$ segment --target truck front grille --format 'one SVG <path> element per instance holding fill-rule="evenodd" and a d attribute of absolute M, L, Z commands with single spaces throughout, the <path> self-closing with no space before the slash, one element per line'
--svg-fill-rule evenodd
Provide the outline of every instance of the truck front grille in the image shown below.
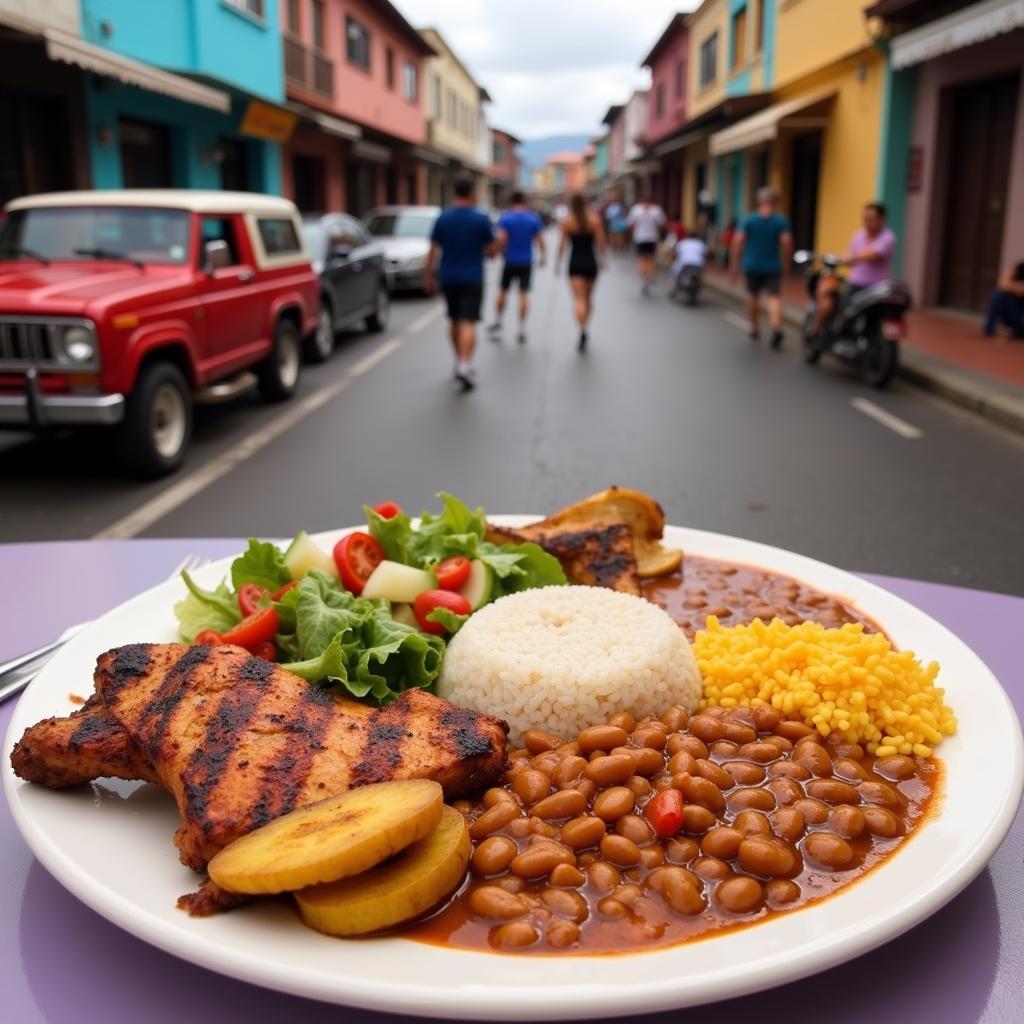
<path fill-rule="evenodd" d="M 56 318 L 8 315 L 0 314 L 0 371 L 17 371 L 32 368 L 48 372 L 65 372 L 70 369 L 87 371 L 96 368 L 95 361 L 85 365 L 71 364 L 67 359 L 63 358 L 59 344 L 60 332 L 71 326 L 84 326 L 92 328 L 91 322 L 77 318 Z"/>

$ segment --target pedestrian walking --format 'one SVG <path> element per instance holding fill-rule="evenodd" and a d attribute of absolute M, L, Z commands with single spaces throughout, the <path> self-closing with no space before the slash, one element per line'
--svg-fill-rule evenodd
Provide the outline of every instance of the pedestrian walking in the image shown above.
<path fill-rule="evenodd" d="M 782 326 L 782 309 L 780 291 L 783 268 L 788 266 L 792 253 L 792 235 L 789 220 L 779 212 L 779 194 L 774 188 L 767 186 L 757 190 L 757 210 L 745 217 L 738 227 L 731 246 L 731 263 L 733 279 L 737 279 L 741 268 L 744 274 L 747 292 L 751 340 L 759 340 L 760 295 L 763 291 L 768 297 L 769 320 L 772 329 L 771 344 L 773 349 L 780 349 L 783 341 Z"/>
<path fill-rule="evenodd" d="M 495 319 L 489 329 L 496 338 L 500 335 L 508 293 L 513 283 L 517 283 L 519 291 L 519 328 L 517 336 L 518 343 L 525 343 L 533 262 L 533 250 L 535 244 L 539 254 L 538 266 L 543 266 L 546 254 L 543 233 L 543 224 L 539 216 L 529 208 L 524 195 L 520 190 L 512 193 L 510 208 L 501 215 L 498 222 L 498 244 L 504 251 L 504 262 L 499 293 L 496 302 Z"/>
<path fill-rule="evenodd" d="M 476 324 L 480 317 L 483 294 L 483 260 L 496 252 L 497 244 L 489 217 L 475 208 L 473 181 L 460 178 L 455 184 L 453 202 L 436 220 L 431 237 L 431 245 L 423 278 L 425 292 L 432 293 L 436 288 L 434 270 L 440 253 L 439 279 L 447 306 L 447 314 L 450 321 L 450 335 L 456 358 L 455 377 L 465 392 L 476 386 L 472 361 L 476 340 Z"/>
<path fill-rule="evenodd" d="M 665 212 L 645 195 L 630 210 L 626 221 L 631 230 L 637 265 L 642 281 L 641 288 L 642 294 L 646 296 L 650 294 L 650 287 L 654 277 L 656 252 L 666 220 Z"/>
<path fill-rule="evenodd" d="M 574 314 L 579 328 L 578 351 L 584 352 L 588 343 L 588 327 L 592 309 L 592 295 L 599 269 L 606 261 L 606 238 L 601 219 L 588 210 L 585 195 L 576 192 L 571 198 L 571 212 L 563 222 L 555 268 L 556 276 L 559 272 L 565 251 L 569 247 L 568 277 L 573 298 Z"/>

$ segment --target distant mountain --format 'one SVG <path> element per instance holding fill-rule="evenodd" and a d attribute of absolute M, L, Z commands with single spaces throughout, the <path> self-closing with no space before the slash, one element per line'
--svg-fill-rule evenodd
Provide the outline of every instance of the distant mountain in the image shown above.
<path fill-rule="evenodd" d="M 524 165 L 528 168 L 538 167 L 544 163 L 548 157 L 560 152 L 582 152 L 588 144 L 592 136 L 585 134 L 578 134 L 572 135 L 566 134 L 549 136 L 535 139 L 523 139 L 520 149 L 520 154 Z"/>

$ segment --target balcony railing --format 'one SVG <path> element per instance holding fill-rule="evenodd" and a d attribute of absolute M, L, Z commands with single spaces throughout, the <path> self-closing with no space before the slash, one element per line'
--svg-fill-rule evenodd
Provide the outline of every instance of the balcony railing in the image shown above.
<path fill-rule="evenodd" d="M 284 55 L 285 75 L 287 83 L 317 94 L 325 99 L 333 99 L 334 92 L 333 73 L 333 61 L 314 48 L 308 47 L 295 37 L 285 34 L 284 39 Z"/>

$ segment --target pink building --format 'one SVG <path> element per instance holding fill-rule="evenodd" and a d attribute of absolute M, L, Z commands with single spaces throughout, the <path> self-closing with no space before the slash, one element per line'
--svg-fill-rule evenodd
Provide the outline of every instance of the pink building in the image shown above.
<path fill-rule="evenodd" d="M 521 163 L 518 151 L 520 140 L 510 133 L 496 128 L 490 128 L 491 147 L 489 175 L 490 183 L 490 202 L 493 207 L 500 207 L 506 205 L 510 195 L 519 185 Z"/>
<path fill-rule="evenodd" d="M 687 91 L 688 71 L 688 31 L 686 15 L 680 13 L 674 16 L 641 65 L 651 70 L 651 86 L 648 96 L 646 138 L 648 157 L 647 185 L 654 199 L 672 218 L 681 209 L 684 177 L 684 148 L 666 142 L 684 126 L 688 115 Z"/>
<path fill-rule="evenodd" d="M 286 86 L 290 106 L 300 114 L 300 123 L 283 153 L 284 192 L 304 211 L 345 210 L 360 216 L 376 204 L 425 202 L 426 183 L 425 144 L 427 136 L 422 69 L 424 58 L 435 52 L 388 0 L 281 0 Z"/>
<path fill-rule="evenodd" d="M 586 168 L 583 155 L 579 153 L 564 152 L 552 155 L 547 158 L 546 163 L 553 171 L 553 191 L 557 194 L 567 195 L 573 192 L 585 190 L 586 184 Z"/>

